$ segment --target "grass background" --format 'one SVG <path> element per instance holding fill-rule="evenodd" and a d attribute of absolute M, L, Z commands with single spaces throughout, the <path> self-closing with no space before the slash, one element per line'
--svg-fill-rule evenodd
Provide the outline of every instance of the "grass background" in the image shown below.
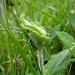
<path fill-rule="evenodd" d="M 62 43 L 56 35 L 55 31 L 63 31 L 68 33 L 75 39 L 75 21 L 75 0 L 0 0 L 0 74 L 3 75 L 29 75 L 27 74 L 39 75 L 41 74 L 38 67 L 37 55 L 37 51 L 35 47 L 32 45 L 30 40 L 28 39 L 26 34 L 25 34 L 23 29 L 21 29 L 20 24 L 20 16 L 23 12 L 25 15 L 25 19 L 26 19 L 35 23 L 35 24 L 43 26 L 50 35 L 49 37 L 51 38 L 51 43 L 45 48 L 44 49 L 44 54 L 43 52 L 44 58 L 44 66 L 50 59 L 51 55 L 56 54 L 64 50 L 64 47 Z M 72 69 L 71 75 L 74 75 L 74 71 Z M 63 36 L 64 38 L 64 35 Z"/>

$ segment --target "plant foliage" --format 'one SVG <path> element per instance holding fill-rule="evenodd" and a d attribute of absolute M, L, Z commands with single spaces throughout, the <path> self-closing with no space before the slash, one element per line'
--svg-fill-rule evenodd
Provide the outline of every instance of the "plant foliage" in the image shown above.
<path fill-rule="evenodd" d="M 75 36 L 75 0 L 0 0 L 0 75 L 75 75 Z M 41 69 L 40 69 L 39 64 L 41 67 Z M 37 63 L 39 62 L 40 64 Z M 39 50 L 39 54 L 38 53 Z M 37 56 L 39 55 L 39 57 Z M 41 70 L 42 69 L 42 72 Z"/>

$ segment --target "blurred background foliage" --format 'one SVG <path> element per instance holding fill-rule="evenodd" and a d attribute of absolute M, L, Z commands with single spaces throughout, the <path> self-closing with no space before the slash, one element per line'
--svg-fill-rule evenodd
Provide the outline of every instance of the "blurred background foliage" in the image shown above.
<path fill-rule="evenodd" d="M 46 64 L 50 59 L 51 55 L 56 54 L 66 49 L 62 43 L 57 36 L 56 31 L 63 31 L 69 33 L 75 40 L 75 0 L 0 0 L 0 74 L 5 75 L 25 75 L 31 74 L 30 68 L 28 68 L 27 63 L 25 63 L 21 56 L 21 55 L 17 48 L 19 46 L 15 46 L 15 45 L 12 40 L 13 39 L 15 43 L 15 41 L 14 37 L 19 41 L 16 44 L 19 42 L 21 47 L 24 51 L 26 54 L 26 55 L 31 62 L 35 69 L 38 74 L 39 75 L 40 75 L 38 71 L 37 58 L 36 53 L 37 55 L 37 51 L 34 50 L 36 49 L 32 44 L 32 42 L 25 36 L 27 36 L 22 29 L 22 32 L 21 29 L 19 25 L 20 23 L 19 18 L 20 20 L 20 16 L 22 13 L 25 14 L 25 19 L 26 19 L 35 23 L 35 24 L 43 26 L 50 35 L 49 37 L 51 38 L 51 43 L 45 48 L 44 49 L 44 64 Z M 73 67 L 70 74 L 65 74 L 69 72 L 66 70 L 67 71 L 63 74 L 61 75 L 74 75 L 74 72 L 75 68 Z M 10 38 L 9 34 L 11 35 L 12 39 Z M 75 66 L 75 64 L 73 61 L 73 65 Z M 67 66 L 69 67 L 68 64 Z M 64 38 L 64 35 L 63 36 Z"/>

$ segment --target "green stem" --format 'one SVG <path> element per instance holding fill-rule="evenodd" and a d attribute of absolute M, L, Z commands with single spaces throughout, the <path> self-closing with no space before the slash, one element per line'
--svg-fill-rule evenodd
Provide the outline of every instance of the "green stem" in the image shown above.
<path fill-rule="evenodd" d="M 43 75 L 44 75 L 44 71 L 43 64 L 43 53 L 42 55 L 43 51 L 43 48 L 41 51 L 39 48 L 38 53 L 38 62 L 40 70 L 42 74 Z"/>

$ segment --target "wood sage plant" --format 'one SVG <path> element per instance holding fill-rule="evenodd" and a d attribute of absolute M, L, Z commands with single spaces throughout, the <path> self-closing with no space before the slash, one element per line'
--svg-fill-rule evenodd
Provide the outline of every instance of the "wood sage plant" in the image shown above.
<path fill-rule="evenodd" d="M 50 44 L 50 40 L 49 35 L 43 27 L 37 25 L 33 22 L 30 22 L 24 18 L 24 14 L 21 14 L 20 18 L 21 24 L 20 23 L 21 27 L 22 28 L 26 31 L 28 36 L 31 41 L 32 39 L 32 41 L 37 49 L 37 53 L 38 51 L 37 55 L 38 59 L 38 63 L 40 70 L 42 74 L 43 75 L 44 75 L 44 71 L 43 62 L 43 47 L 47 45 L 49 42 Z"/>

